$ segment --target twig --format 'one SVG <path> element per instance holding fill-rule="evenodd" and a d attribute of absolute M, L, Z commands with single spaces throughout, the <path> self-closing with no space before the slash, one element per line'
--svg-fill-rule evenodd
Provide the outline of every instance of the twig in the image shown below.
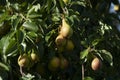
<path fill-rule="evenodd" d="M 82 63 L 82 80 L 84 80 L 84 65 Z"/>

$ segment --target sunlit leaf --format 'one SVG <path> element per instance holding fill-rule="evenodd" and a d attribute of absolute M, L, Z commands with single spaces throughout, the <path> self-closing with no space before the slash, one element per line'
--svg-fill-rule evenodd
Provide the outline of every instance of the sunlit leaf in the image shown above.
<path fill-rule="evenodd" d="M 80 59 L 83 59 L 88 55 L 89 51 L 89 46 L 88 48 L 84 50 L 81 52 L 80 53 Z"/>
<path fill-rule="evenodd" d="M 35 32 L 31 31 L 27 33 L 27 35 L 33 37 L 37 37 L 38 36 Z"/>
<path fill-rule="evenodd" d="M 30 8 L 27 14 L 28 17 L 31 13 L 37 12 L 40 8 L 40 4 L 36 4 L 38 5 L 34 5 L 31 7 Z"/>
<path fill-rule="evenodd" d="M 36 77 L 35 76 L 29 73 L 21 77 L 21 80 L 32 80 Z"/>
<path fill-rule="evenodd" d="M 38 18 L 42 17 L 42 15 L 35 13 L 33 13 L 27 16 L 29 18 Z"/>
<path fill-rule="evenodd" d="M 37 32 L 38 30 L 38 26 L 33 22 L 27 21 L 23 23 L 23 26 L 28 30 L 34 31 Z"/>
<path fill-rule="evenodd" d="M 9 54 L 9 53 L 17 48 L 16 43 L 16 42 L 15 38 L 13 38 L 9 40 L 9 44 L 6 46 L 5 50 L 5 54 Z"/>

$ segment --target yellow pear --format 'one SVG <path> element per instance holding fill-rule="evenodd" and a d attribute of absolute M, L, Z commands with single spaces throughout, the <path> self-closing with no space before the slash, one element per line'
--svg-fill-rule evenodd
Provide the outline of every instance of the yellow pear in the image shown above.
<path fill-rule="evenodd" d="M 61 35 L 66 38 L 70 38 L 72 36 L 73 32 L 73 30 L 70 26 L 63 17 L 62 22 L 62 26 L 60 32 Z"/>
<path fill-rule="evenodd" d="M 119 11 L 119 5 L 114 5 L 114 9 L 115 11 Z"/>
<path fill-rule="evenodd" d="M 35 63 L 39 61 L 39 57 L 38 54 L 34 53 L 31 53 L 30 56 L 32 61 Z"/>
<path fill-rule="evenodd" d="M 65 45 L 67 40 L 61 35 L 58 35 L 55 40 L 56 45 L 59 46 L 64 46 Z"/>
<path fill-rule="evenodd" d="M 92 61 L 91 66 L 94 71 L 96 71 L 100 69 L 102 65 L 102 61 L 98 58 L 94 58 Z"/>
<path fill-rule="evenodd" d="M 27 54 L 22 54 L 24 55 L 20 55 L 18 58 L 18 65 L 21 67 L 28 67 L 30 62 L 29 58 L 28 58 Z"/>
<path fill-rule="evenodd" d="M 69 1 L 70 0 L 63 0 L 63 1 L 66 5 Z"/>

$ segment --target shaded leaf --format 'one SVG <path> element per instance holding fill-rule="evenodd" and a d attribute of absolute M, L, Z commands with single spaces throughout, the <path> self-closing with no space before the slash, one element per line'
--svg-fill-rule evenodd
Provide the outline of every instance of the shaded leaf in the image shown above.
<path fill-rule="evenodd" d="M 51 37 L 55 32 L 53 29 L 52 31 L 51 31 L 47 34 L 45 38 L 46 42 L 48 42 Z"/>
<path fill-rule="evenodd" d="M 113 63 L 113 58 L 110 52 L 109 52 L 105 50 L 99 50 L 100 53 L 103 58 L 107 61 L 108 61 L 108 62 L 112 67 Z"/>
<path fill-rule="evenodd" d="M 92 41 L 92 46 L 96 46 L 101 40 L 102 39 L 96 39 Z"/>
<path fill-rule="evenodd" d="M 9 71 L 9 69 L 8 65 L 6 65 L 0 62 L 0 68 L 4 68 L 2 69 Z"/>
<path fill-rule="evenodd" d="M 11 18 L 13 28 L 15 29 L 13 30 L 17 30 L 18 25 L 20 22 L 22 18 L 17 15 L 13 15 Z"/>
<path fill-rule="evenodd" d="M 42 17 L 42 15 L 35 13 L 33 13 L 27 16 L 29 18 L 38 18 Z"/>
<path fill-rule="evenodd" d="M 16 34 L 17 40 L 19 44 L 23 42 L 22 41 L 24 40 L 24 35 L 23 31 L 19 30 L 17 30 Z"/>

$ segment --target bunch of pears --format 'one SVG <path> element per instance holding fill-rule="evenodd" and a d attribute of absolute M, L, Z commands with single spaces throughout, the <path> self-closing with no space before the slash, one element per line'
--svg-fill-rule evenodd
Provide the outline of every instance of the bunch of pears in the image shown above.
<path fill-rule="evenodd" d="M 48 67 L 48 69 L 51 71 L 57 71 L 58 69 L 62 69 L 63 70 L 67 68 L 69 64 L 69 61 L 64 57 L 60 57 L 54 56 L 54 58 L 53 56 L 49 62 Z"/>
<path fill-rule="evenodd" d="M 74 44 L 72 40 L 70 40 L 70 39 L 73 34 L 73 30 L 70 25 L 69 25 L 65 19 L 64 17 L 62 20 L 62 25 L 61 25 L 59 33 L 55 40 L 55 42 L 57 46 L 57 48 L 59 52 L 63 52 L 64 50 L 69 51 L 73 50 L 74 48 Z"/>
<path fill-rule="evenodd" d="M 18 60 L 18 65 L 21 67 L 25 68 L 29 68 L 33 66 L 33 65 L 39 61 L 39 57 L 37 53 L 32 53 L 34 52 L 30 53 L 30 55 L 26 53 L 22 54 L 19 55 Z"/>

